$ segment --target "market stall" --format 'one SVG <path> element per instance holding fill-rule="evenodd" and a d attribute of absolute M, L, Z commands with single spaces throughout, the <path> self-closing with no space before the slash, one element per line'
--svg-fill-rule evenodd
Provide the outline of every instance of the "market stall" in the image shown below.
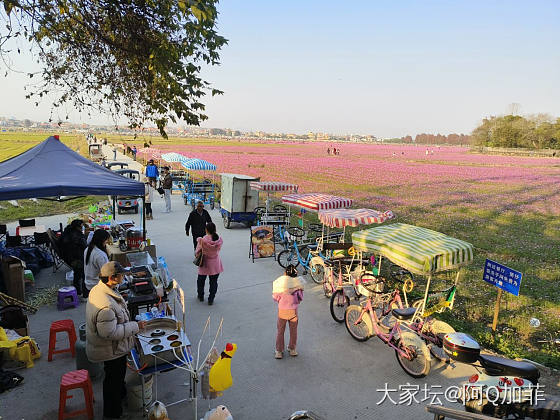
<path fill-rule="evenodd" d="M 254 258 L 272 257 L 276 258 L 276 242 L 284 242 L 284 236 L 285 228 L 290 222 L 290 212 L 283 206 L 270 207 L 270 197 L 271 193 L 284 192 L 297 192 L 298 186 L 294 184 L 272 181 L 250 181 L 250 188 L 260 193 L 262 191 L 267 193 L 267 196 L 264 208 L 259 207 L 260 211 L 256 214 L 258 226 L 251 228 L 251 236 L 249 256 L 254 262 Z"/>

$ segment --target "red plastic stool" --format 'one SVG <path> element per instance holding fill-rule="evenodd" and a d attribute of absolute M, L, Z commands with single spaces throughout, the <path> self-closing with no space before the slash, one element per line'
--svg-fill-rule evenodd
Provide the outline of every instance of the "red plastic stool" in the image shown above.
<path fill-rule="evenodd" d="M 74 417 L 82 414 L 86 414 L 90 420 L 94 418 L 93 404 L 94 400 L 93 393 L 92 384 L 87 370 L 82 369 L 65 373 L 62 377 L 60 387 L 60 393 L 58 419 L 62 420 L 70 417 Z M 73 389 L 78 389 L 80 387 L 83 391 L 85 400 L 86 408 L 81 410 L 65 413 L 66 400 L 73 397 L 71 395 L 67 395 L 67 392 Z"/>
<path fill-rule="evenodd" d="M 67 352 L 71 352 L 73 358 L 75 355 L 75 343 L 77 339 L 74 324 L 72 320 L 68 319 L 66 320 L 62 320 L 56 321 L 52 323 L 50 329 L 49 342 L 48 357 L 48 361 L 52 361 L 53 354 L 55 354 Z M 59 332 L 67 332 L 69 340 L 70 347 L 63 349 L 55 350 L 56 346 L 56 334 Z"/>

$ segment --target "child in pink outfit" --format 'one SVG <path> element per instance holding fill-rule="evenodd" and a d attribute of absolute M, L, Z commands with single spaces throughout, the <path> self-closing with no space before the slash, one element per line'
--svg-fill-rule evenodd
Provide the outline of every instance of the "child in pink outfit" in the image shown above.
<path fill-rule="evenodd" d="M 298 315 L 297 309 L 303 298 L 303 287 L 297 276 L 297 270 L 292 264 L 286 268 L 285 275 L 275 280 L 273 287 L 273 298 L 278 304 L 277 332 L 275 357 L 280 360 L 283 356 L 284 346 L 284 337 L 286 326 L 289 322 L 290 338 L 288 349 L 291 356 L 298 356 L 296 349 L 297 337 Z"/>

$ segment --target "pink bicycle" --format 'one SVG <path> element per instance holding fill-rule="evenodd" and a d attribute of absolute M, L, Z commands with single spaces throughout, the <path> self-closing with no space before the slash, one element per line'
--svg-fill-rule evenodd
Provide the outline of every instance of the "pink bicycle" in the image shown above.
<path fill-rule="evenodd" d="M 396 320 L 389 332 L 384 332 L 379 328 L 380 322 L 378 315 L 380 309 L 376 295 L 386 300 L 391 295 L 378 290 L 382 287 L 374 286 L 363 284 L 373 293 L 358 305 L 349 305 L 345 313 L 345 325 L 351 336 L 358 341 L 364 342 L 374 335 L 394 350 L 398 362 L 402 369 L 409 375 L 416 378 L 424 377 L 429 373 L 431 361 L 430 352 L 422 339 L 405 324 L 399 322 L 412 318 L 417 308 L 391 309 L 391 314 Z M 387 300 L 390 306 L 393 299 Z"/>

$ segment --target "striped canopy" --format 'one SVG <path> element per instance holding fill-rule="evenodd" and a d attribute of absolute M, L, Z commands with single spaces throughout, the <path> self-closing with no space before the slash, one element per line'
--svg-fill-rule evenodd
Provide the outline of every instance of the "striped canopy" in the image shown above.
<path fill-rule="evenodd" d="M 161 155 L 161 159 L 162 159 L 167 162 L 171 163 L 176 162 L 181 162 L 188 159 L 188 158 L 178 153 L 174 152 L 169 152 L 171 153 L 166 153 Z"/>
<path fill-rule="evenodd" d="M 298 188 L 298 185 L 288 183 L 271 181 L 262 181 L 260 182 L 254 181 L 250 182 L 250 186 L 253 190 L 257 190 L 271 192 L 284 191 L 297 192 Z"/>
<path fill-rule="evenodd" d="M 213 164 L 207 161 L 200 159 L 194 158 L 190 158 L 183 161 L 181 161 L 181 165 L 187 169 L 190 170 L 215 171 L 217 167 Z"/>
<path fill-rule="evenodd" d="M 388 225 L 372 228 L 352 233 L 352 244 L 358 250 L 371 252 L 385 256 L 393 262 L 406 269 L 416 274 L 425 275 L 450 270 L 469 263 L 473 260 L 473 247 L 470 243 L 450 237 L 439 232 L 411 225 L 400 223 L 396 223 Z"/>
<path fill-rule="evenodd" d="M 144 155 L 150 158 L 157 158 L 161 157 L 162 154 L 161 151 L 155 148 L 142 148 L 138 150 L 138 154 Z"/>
<path fill-rule="evenodd" d="M 321 223 L 331 228 L 342 228 L 348 226 L 354 227 L 360 225 L 380 224 L 395 217 L 392 211 L 381 212 L 371 209 L 337 209 L 335 210 L 325 210 L 319 211 L 318 218 Z"/>
<path fill-rule="evenodd" d="M 308 193 L 304 194 L 290 194 L 282 197 L 282 202 L 292 205 L 299 206 L 313 211 L 317 211 L 329 209 L 333 209 L 346 208 L 351 206 L 353 201 L 350 199 L 325 194 L 315 193 Z"/>

